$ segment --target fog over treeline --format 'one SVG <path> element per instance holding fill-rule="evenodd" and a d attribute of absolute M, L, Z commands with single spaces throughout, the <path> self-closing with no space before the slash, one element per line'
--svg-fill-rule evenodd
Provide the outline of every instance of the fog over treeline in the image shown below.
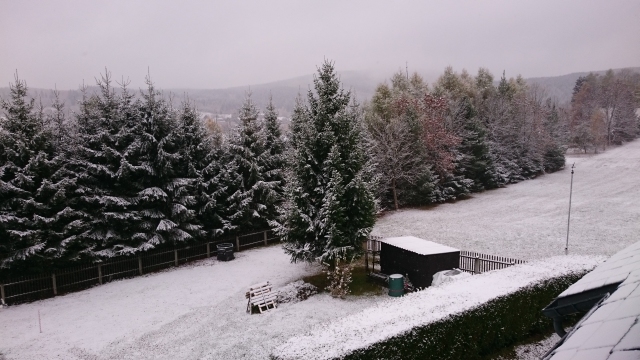
<path fill-rule="evenodd" d="M 237 112 L 242 103 L 247 92 L 251 92 L 253 100 L 259 108 L 265 108 L 270 98 L 272 98 L 282 116 L 289 117 L 295 105 L 295 98 L 300 94 L 305 94 L 313 80 L 313 75 L 299 77 L 270 83 L 227 88 L 217 88 L 213 86 L 209 89 L 165 89 L 158 84 L 164 96 L 172 98 L 174 104 L 178 104 L 183 100 L 188 98 L 200 112 L 215 114 L 231 114 L 234 124 L 237 119 Z M 527 83 L 541 85 L 545 90 L 547 95 L 562 104 L 570 102 L 575 82 L 580 76 L 586 76 L 590 72 L 580 72 L 565 75 L 533 78 L 526 79 Z M 362 103 L 370 100 L 378 84 L 385 81 L 385 77 L 381 75 L 375 75 L 365 72 L 346 71 L 338 73 L 345 88 L 351 90 L 358 101 Z M 79 90 L 58 90 L 61 100 L 65 102 L 68 110 L 77 110 L 79 102 L 82 96 Z M 49 106 L 53 101 L 53 89 L 29 88 L 29 96 L 42 100 L 44 107 Z M 8 87 L 0 87 L 0 97 L 7 97 L 10 91 Z M 435 82 L 439 75 L 423 76 L 427 82 Z M 98 90 L 94 80 L 88 87 L 89 92 L 94 92 Z M 602 76 L 607 70 L 591 71 Z M 640 72 L 640 67 L 628 69 L 634 72 Z"/>

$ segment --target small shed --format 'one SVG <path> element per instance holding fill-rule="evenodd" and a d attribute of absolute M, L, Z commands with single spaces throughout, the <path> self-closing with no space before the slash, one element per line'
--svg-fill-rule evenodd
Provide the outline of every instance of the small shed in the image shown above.
<path fill-rule="evenodd" d="M 460 250 L 430 241 L 411 236 L 399 237 L 381 239 L 380 265 L 382 273 L 389 274 L 400 274 L 407 275 L 415 287 L 420 288 L 427 287 L 431 285 L 434 274 L 440 271 L 447 270 L 459 267 L 460 255 Z"/>

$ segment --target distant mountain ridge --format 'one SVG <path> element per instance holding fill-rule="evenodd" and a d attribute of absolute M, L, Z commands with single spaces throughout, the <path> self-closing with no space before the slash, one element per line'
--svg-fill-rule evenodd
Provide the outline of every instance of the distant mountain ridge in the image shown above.
<path fill-rule="evenodd" d="M 558 76 L 530 78 L 526 79 L 527 83 L 532 84 L 538 84 L 547 90 L 547 95 L 561 103 L 566 103 L 570 102 L 572 95 L 574 86 L 579 77 L 588 75 L 589 73 L 593 73 L 601 75 L 605 74 L 609 70 L 599 70 L 601 71 L 579 72 Z M 628 70 L 640 73 L 640 67 L 632 67 L 628 68 L 613 69 L 614 72 L 618 72 L 622 70 Z"/>
<path fill-rule="evenodd" d="M 242 86 L 218 89 L 160 89 L 167 97 L 171 94 L 175 106 L 185 99 L 194 103 L 200 112 L 215 114 L 236 114 L 244 99 L 246 93 L 251 92 L 252 98 L 259 109 L 262 110 L 267 106 L 270 96 L 281 116 L 289 117 L 295 105 L 296 98 L 299 94 L 305 99 L 308 90 L 313 88 L 313 75 L 307 75 L 263 84 Z M 371 98 L 378 83 L 384 80 L 372 76 L 365 72 L 353 71 L 339 72 L 344 89 L 350 91 L 360 103 Z M 61 100 L 65 102 L 68 109 L 74 111 L 78 109 L 77 103 L 83 98 L 80 90 L 59 90 Z M 29 88 L 29 95 L 41 100 L 45 107 L 50 105 L 53 100 L 53 93 L 51 89 Z M 0 97 L 7 98 L 9 94 L 9 88 L 0 88 Z M 90 86 L 87 91 L 92 94 L 98 91 L 97 86 Z M 132 92 L 139 93 L 138 88 L 130 88 Z M 116 84 L 115 90 L 120 91 Z"/>
<path fill-rule="evenodd" d="M 263 84 L 242 86 L 218 89 L 163 89 L 165 96 L 172 94 L 172 100 L 176 106 L 186 98 L 195 104 L 200 112 L 214 114 L 236 114 L 242 103 L 246 93 L 250 91 L 253 99 L 260 110 L 264 110 L 271 96 L 281 116 L 289 117 L 295 105 L 296 98 L 299 94 L 305 99 L 308 90 L 313 88 L 313 74 Z M 359 71 L 345 71 L 339 73 L 344 89 L 351 91 L 359 103 L 370 100 L 374 93 L 377 85 L 385 81 L 382 77 Z M 570 101 L 574 85 L 577 79 L 591 72 L 577 72 L 560 76 L 527 78 L 528 84 L 538 84 L 547 90 L 547 95 L 562 103 L 566 103 Z M 77 105 L 83 96 L 79 90 L 61 90 L 60 94 L 68 109 L 74 111 L 78 109 Z M 30 89 L 29 95 L 41 99 L 44 106 L 49 106 L 53 99 L 52 91 L 48 89 Z M 5 98 L 9 95 L 9 88 L 0 88 L 0 97 Z M 626 68 L 640 74 L 640 67 Z M 97 87 L 93 86 L 88 88 L 90 93 L 97 91 Z M 607 70 L 593 71 L 593 73 L 604 74 Z M 130 90 L 139 94 L 137 87 Z M 613 69 L 617 72 L 624 69 Z M 393 74 L 390 72 L 387 79 Z"/>

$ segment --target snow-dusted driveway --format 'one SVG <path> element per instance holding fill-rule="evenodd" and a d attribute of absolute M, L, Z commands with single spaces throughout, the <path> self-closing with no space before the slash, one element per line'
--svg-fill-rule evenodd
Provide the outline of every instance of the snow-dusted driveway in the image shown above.
<path fill-rule="evenodd" d="M 373 233 L 384 236 L 412 235 L 461 249 L 524 259 L 548 257 L 564 253 L 568 213 L 571 163 L 575 162 L 569 252 L 575 254 L 605 254 L 610 255 L 640 239 L 640 139 L 598 155 L 587 157 L 567 157 L 568 166 L 564 170 L 503 188 L 472 195 L 470 199 L 451 204 L 443 204 L 427 210 L 411 209 L 389 213 L 378 220 Z"/>
<path fill-rule="evenodd" d="M 270 350 L 280 343 L 318 323 L 351 313 L 380 301 L 383 297 L 366 297 L 349 301 L 336 300 L 326 295 L 319 295 L 295 304 L 283 304 L 270 314 L 246 315 L 244 293 L 249 285 L 270 279 L 276 289 L 307 274 L 315 272 L 315 268 L 302 264 L 291 264 L 279 245 L 236 253 L 236 260 L 225 263 L 210 259 L 192 265 L 128 280 L 118 281 L 84 291 L 37 302 L 0 309 L 0 353 L 8 359 L 262 359 L 266 359 Z M 38 321 L 38 309 L 41 313 L 43 333 L 39 333 Z"/>

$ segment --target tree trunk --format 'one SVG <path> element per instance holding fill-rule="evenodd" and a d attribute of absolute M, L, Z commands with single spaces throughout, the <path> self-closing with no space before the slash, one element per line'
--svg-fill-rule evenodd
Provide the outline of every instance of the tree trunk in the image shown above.
<path fill-rule="evenodd" d="M 396 186 L 396 180 L 394 177 L 392 180 L 392 187 L 394 202 L 395 210 L 397 210 L 399 209 L 397 197 Z"/>

